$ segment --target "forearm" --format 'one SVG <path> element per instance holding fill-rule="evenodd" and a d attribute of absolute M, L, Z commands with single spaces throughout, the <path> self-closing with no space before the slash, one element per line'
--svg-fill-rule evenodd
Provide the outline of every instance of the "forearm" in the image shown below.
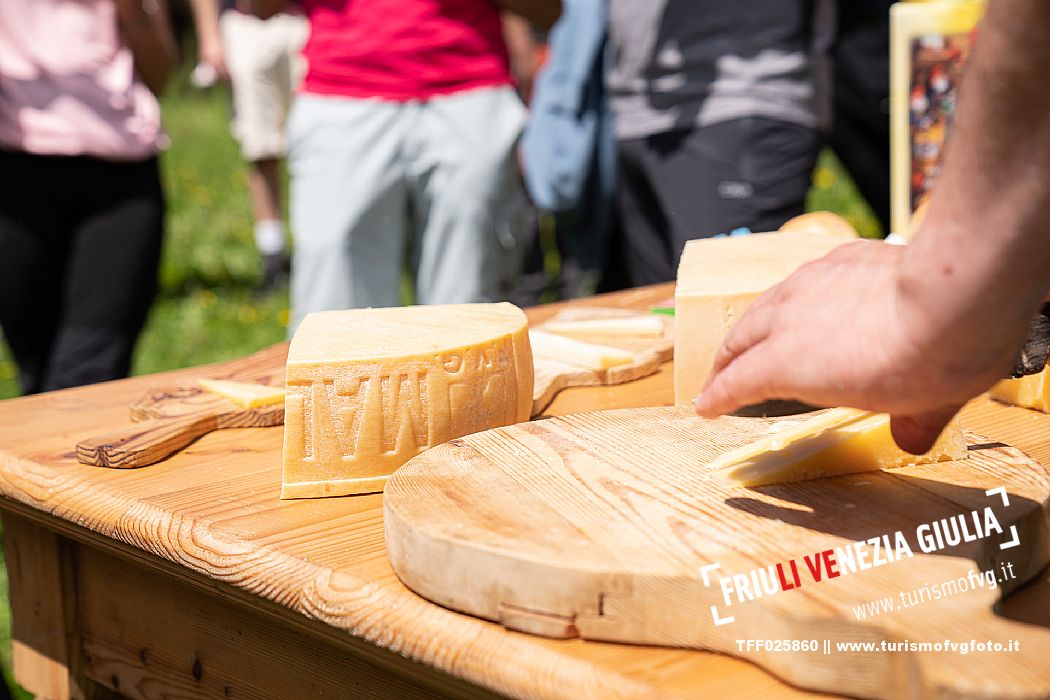
<path fill-rule="evenodd" d="M 284 7 L 286 0 L 247 0 L 248 7 L 253 14 L 262 19 L 267 19 L 279 13 Z"/>
<path fill-rule="evenodd" d="M 505 11 L 502 16 L 504 42 L 507 48 L 511 71 L 519 92 L 523 99 L 527 101 L 531 92 L 531 86 L 536 58 L 537 48 L 529 22 L 515 13 Z"/>
<path fill-rule="evenodd" d="M 927 216 L 903 260 L 900 278 L 902 299 L 922 299 L 916 306 L 916 324 L 932 322 L 945 350 L 966 346 L 961 337 L 977 328 L 996 329 L 998 336 L 989 341 L 1019 345 L 1030 319 L 1050 288 L 1050 228 L 1046 227 L 1050 205 L 1050 90 L 1046 89 L 1045 76 L 1050 64 L 1050 45 L 1044 39 L 1050 23 L 1050 4 L 1042 0 L 991 0 L 960 93 L 959 106 L 946 155 L 943 172 L 934 189 Z M 953 358 L 953 362 L 965 363 L 966 358 Z"/>
<path fill-rule="evenodd" d="M 219 26 L 219 7 L 218 0 L 191 0 L 190 4 L 194 21 L 194 25 L 197 35 L 199 52 L 202 57 L 210 55 L 215 48 L 221 46 L 221 40 Z"/>
<path fill-rule="evenodd" d="M 177 62 L 177 46 L 172 33 L 164 0 L 118 0 L 118 18 L 122 36 L 134 56 L 135 70 L 145 85 L 158 96 L 162 93 Z"/>
<path fill-rule="evenodd" d="M 559 17 L 561 12 L 561 0 L 496 0 L 497 4 L 508 10 L 521 16 L 540 29 L 549 29 Z"/>

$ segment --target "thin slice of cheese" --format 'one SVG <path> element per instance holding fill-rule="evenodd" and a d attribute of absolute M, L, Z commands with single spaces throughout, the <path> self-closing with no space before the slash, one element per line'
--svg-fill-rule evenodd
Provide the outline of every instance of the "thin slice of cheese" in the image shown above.
<path fill-rule="evenodd" d="M 636 316 L 558 321 L 551 321 L 543 324 L 542 328 L 543 332 L 572 336 L 595 336 L 654 337 L 661 337 L 664 333 L 664 325 L 660 318 L 650 315 L 640 315 Z"/>
<path fill-rule="evenodd" d="M 955 420 L 948 426 L 929 452 L 918 456 L 905 452 L 896 445 L 891 435 L 889 415 L 873 413 L 846 408 L 837 408 L 771 433 L 763 438 L 726 453 L 709 463 L 708 467 L 717 479 L 736 486 L 756 486 L 901 467 L 911 465 L 962 459 L 967 456 L 967 449 L 961 429 Z"/>
<path fill-rule="evenodd" d="M 471 433 L 528 420 L 532 403 L 533 365 L 525 313 L 509 303 L 421 306 L 320 312 L 307 315 L 296 331 L 288 352 L 282 499 L 381 492 L 389 475 L 400 465 L 428 448 Z"/>
<path fill-rule="evenodd" d="M 766 290 L 782 281 L 803 264 L 824 255 L 850 239 L 803 233 L 776 232 L 735 237 L 699 239 L 687 242 L 679 265 L 675 298 L 674 388 L 676 405 L 688 406 L 699 391 L 711 369 L 717 352 L 727 332 L 752 303 Z"/>
<path fill-rule="evenodd" d="M 529 334 L 533 353 L 536 357 L 559 361 L 592 369 L 598 370 L 633 362 L 635 356 L 629 351 L 618 348 L 581 341 L 549 333 L 533 330 Z"/>
<path fill-rule="evenodd" d="M 204 390 L 222 397 L 236 404 L 249 409 L 277 404 L 284 401 L 286 391 L 282 388 L 258 384 L 205 378 L 199 378 L 198 385 Z"/>
<path fill-rule="evenodd" d="M 988 392 L 991 398 L 1004 403 L 1050 413 L 1050 365 L 1041 372 L 1017 379 L 1002 380 Z"/>

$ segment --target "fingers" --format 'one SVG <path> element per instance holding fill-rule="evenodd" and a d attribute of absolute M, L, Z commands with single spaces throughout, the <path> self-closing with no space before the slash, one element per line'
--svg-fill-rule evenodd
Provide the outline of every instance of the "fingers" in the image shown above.
<path fill-rule="evenodd" d="M 705 388 L 726 367 L 737 357 L 761 342 L 769 335 L 774 314 L 773 309 L 776 305 L 773 300 L 776 288 L 773 288 L 757 300 L 730 329 L 716 354 L 711 371 L 705 383 Z"/>
<path fill-rule="evenodd" d="M 743 356 L 760 346 L 770 333 L 778 298 L 778 285 L 765 293 L 752 305 L 730 329 L 717 352 L 710 372 L 698 396 L 694 401 L 694 408 L 701 416 L 713 418 L 733 411 L 742 406 L 759 402 L 762 398 L 746 403 L 740 403 L 742 393 L 753 394 L 757 387 L 753 383 L 740 383 L 748 379 L 747 375 L 740 375 L 741 370 L 737 367 L 729 372 Z"/>
<path fill-rule="evenodd" d="M 949 422 L 961 408 L 961 404 L 926 413 L 907 416 L 891 415 L 891 432 L 894 440 L 901 449 L 916 455 L 922 454 L 929 451 Z"/>
<path fill-rule="evenodd" d="M 844 377 L 851 377 L 850 357 L 835 357 L 831 351 L 838 347 L 843 354 L 850 345 L 840 340 L 841 327 L 851 321 L 854 310 L 847 300 L 854 298 L 864 300 L 871 296 L 869 275 L 878 281 L 894 280 L 895 263 L 901 251 L 878 243 L 858 242 L 837 248 L 825 257 L 808 263 L 760 297 L 728 332 L 713 361 L 711 371 L 693 405 L 697 413 L 709 419 L 767 399 L 815 400 L 822 405 L 844 398 Z M 828 288 L 845 291 L 839 296 L 828 299 Z M 817 360 L 818 355 L 826 358 L 824 364 Z"/>
<path fill-rule="evenodd" d="M 694 400 L 694 409 L 701 417 L 713 418 L 730 413 L 744 406 L 755 404 L 767 399 L 780 398 L 774 395 L 774 376 L 770 368 L 777 367 L 777 363 L 771 361 L 768 345 L 760 342 L 737 356 L 716 375 L 711 376 L 700 395 Z"/>
<path fill-rule="evenodd" d="M 766 291 L 747 309 L 736 323 L 731 327 L 719 348 L 709 373 L 701 389 L 701 394 L 705 394 L 707 390 L 736 359 L 767 339 L 772 331 L 773 320 L 783 296 L 783 283 Z"/>

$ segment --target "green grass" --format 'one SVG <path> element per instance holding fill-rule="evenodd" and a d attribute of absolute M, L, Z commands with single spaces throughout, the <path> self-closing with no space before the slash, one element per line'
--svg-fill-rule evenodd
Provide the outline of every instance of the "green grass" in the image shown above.
<path fill-rule="evenodd" d="M 228 132 L 228 94 L 223 90 L 202 92 L 182 87 L 164 100 L 165 123 L 173 145 L 163 158 L 163 173 L 169 201 L 167 238 L 160 273 L 160 296 L 150 316 L 134 357 L 133 374 L 142 374 L 238 357 L 284 339 L 288 305 L 286 292 L 257 297 L 253 292 L 261 271 L 252 236 L 252 221 L 243 162 Z"/>
<path fill-rule="evenodd" d="M 160 273 L 160 292 L 138 346 L 133 363 L 133 374 L 143 374 L 239 357 L 284 339 L 288 314 L 287 292 L 257 296 L 252 292 L 261 275 L 252 237 L 252 224 L 243 163 L 228 133 L 228 96 L 223 89 L 199 93 L 182 82 L 163 101 L 165 123 L 173 145 L 161 159 L 168 200 L 168 229 Z M 834 156 L 827 152 L 820 157 L 807 207 L 830 210 L 845 215 L 865 236 L 880 236 L 879 225 Z M 17 370 L 7 348 L 0 341 L 0 400 L 18 395 Z M 10 674 L 10 614 L 6 605 L 0 604 L 0 661 Z M 0 600 L 6 600 L 6 569 L 0 567 Z"/>
<path fill-rule="evenodd" d="M 885 235 L 878 220 L 867 203 L 860 195 L 854 183 L 831 150 L 825 150 L 820 156 L 813 175 L 813 184 L 807 198 L 807 209 L 811 211 L 825 210 L 837 213 L 846 218 L 863 237 L 879 238 Z"/>
<path fill-rule="evenodd" d="M 0 398 L 9 398 L 18 395 L 19 392 L 17 380 L 17 368 L 6 345 L 2 341 L 2 337 L 0 337 Z"/>

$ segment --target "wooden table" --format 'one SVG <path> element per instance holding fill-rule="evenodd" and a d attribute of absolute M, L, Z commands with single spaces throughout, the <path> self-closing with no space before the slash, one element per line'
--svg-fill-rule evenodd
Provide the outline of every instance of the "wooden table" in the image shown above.
<path fill-rule="evenodd" d="M 136 470 L 110 470 L 77 464 L 72 448 L 78 440 L 127 422 L 127 404 L 151 388 L 206 374 L 261 381 L 282 376 L 286 345 L 278 345 L 240 361 L 0 402 L 0 498 L 12 604 L 15 676 L 24 687 L 43 698 L 127 696 L 137 698 L 381 698 L 444 697 L 591 698 L 802 697 L 810 694 L 790 688 L 750 663 L 711 653 L 531 637 L 432 605 L 401 585 L 385 559 L 380 495 L 280 502 L 280 428 L 231 430 L 211 434 L 164 463 Z M 979 401 L 965 411 L 969 427 L 1021 448 L 1050 465 L 1050 417 Z M 672 396 L 670 364 L 653 376 L 624 386 L 566 390 L 551 405 L 549 414 L 669 403 Z M 1046 572 L 1004 605 L 1005 616 L 1050 627 L 1050 580 Z M 643 308 L 671 294 L 670 284 L 576 303 Z M 531 310 L 533 321 L 551 314 L 555 306 Z"/>

